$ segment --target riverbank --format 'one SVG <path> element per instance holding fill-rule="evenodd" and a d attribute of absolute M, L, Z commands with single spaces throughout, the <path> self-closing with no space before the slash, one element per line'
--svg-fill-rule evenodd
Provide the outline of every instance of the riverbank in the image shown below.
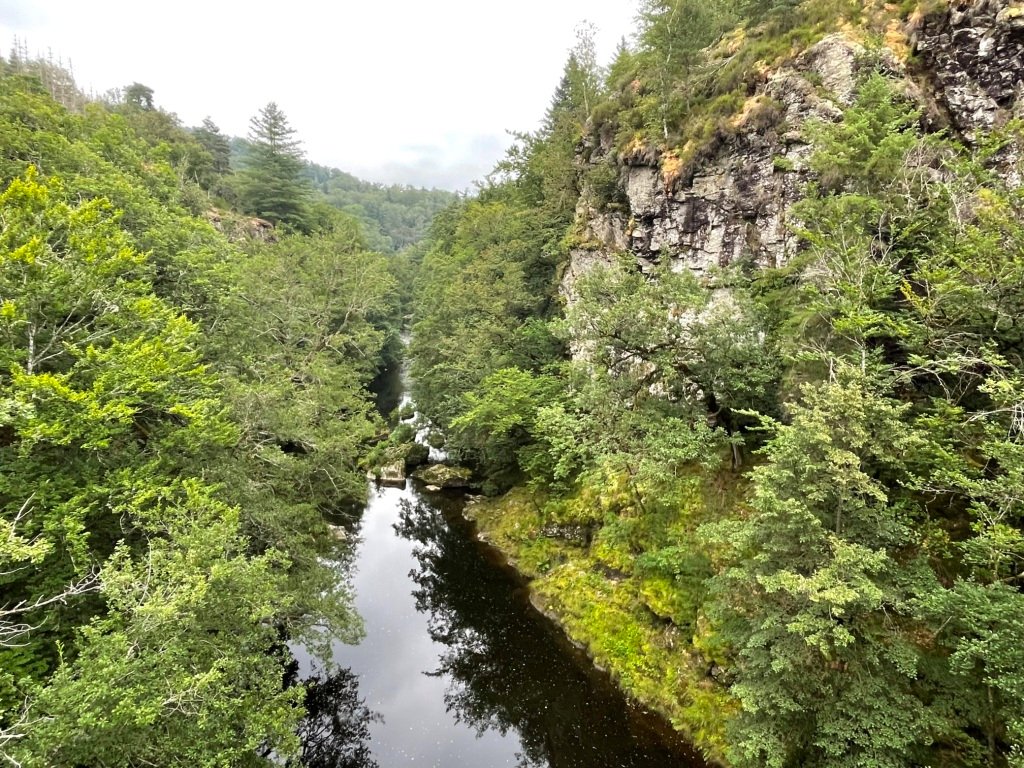
<path fill-rule="evenodd" d="M 303 753 L 312 764 L 394 768 L 410 765 L 497 767 L 525 764 L 539 768 L 649 768 L 653 766 L 706 767 L 690 746 L 660 718 L 632 704 L 604 674 L 600 674 L 530 604 L 522 582 L 497 557 L 494 548 L 480 544 L 462 515 L 464 498 L 456 492 L 429 492 L 424 484 L 411 481 L 400 487 L 372 487 L 366 510 L 352 534 L 358 543 L 351 567 L 355 605 L 366 627 L 366 641 L 356 646 L 333 644 L 331 663 L 325 668 L 301 647 L 295 647 L 298 678 L 312 682 L 324 705 L 312 708 L 303 729 Z"/>
<path fill-rule="evenodd" d="M 380 484 L 396 486 L 415 510 L 441 512 L 447 523 L 439 528 L 437 515 L 416 514 L 421 523 L 397 526 L 425 547 L 420 569 L 394 569 L 413 577 L 422 606 L 449 616 L 473 589 L 503 573 L 507 584 L 515 584 L 510 597 L 487 600 L 474 623 L 474 657 L 483 637 L 494 639 L 486 658 L 453 665 L 457 670 L 494 670 L 518 658 L 495 681 L 500 680 L 501 696 L 492 691 L 481 697 L 498 705 L 488 716 L 512 725 L 533 749 L 537 763 L 554 767 L 680 765 L 707 768 L 698 750 L 719 759 L 722 710 L 714 684 L 700 685 L 704 672 L 699 656 L 686 651 L 691 641 L 679 630 L 684 613 L 671 604 L 677 593 L 670 583 L 647 577 L 637 582 L 646 602 L 638 601 L 629 579 L 614 577 L 608 567 L 574 552 L 587 537 L 580 526 L 559 526 L 556 536 L 548 536 L 532 497 L 521 490 L 495 500 L 440 492 L 442 488 L 467 485 L 469 470 L 445 465 L 446 455 L 431 445 L 429 455 L 410 462 L 414 449 L 428 446 L 430 434 L 408 395 L 401 398 L 396 428 L 372 458 L 370 476 Z M 480 556 L 488 560 L 488 567 L 452 582 L 444 597 L 430 596 L 453 573 Z M 477 553 L 440 558 L 450 564 L 441 568 L 433 554 L 462 549 L 443 532 L 455 526 L 462 541 L 473 544 Z M 475 702 L 464 718 L 479 723 L 479 697 L 454 697 Z M 431 635 L 443 644 L 462 633 L 433 629 Z M 495 617 L 512 612 L 496 632 L 488 631 Z M 524 640 L 526 627 L 532 627 L 545 641 Z M 424 458 L 430 460 L 406 482 L 406 474 Z M 574 672 L 551 675 L 571 659 Z M 409 387 L 408 370 L 402 370 L 403 390 Z M 566 684 L 578 675 L 589 682 Z M 682 690 L 692 690 L 684 702 L 678 697 Z M 545 722 L 529 723 L 542 712 Z M 510 708 L 522 714 L 508 720 Z M 523 660 L 533 671 L 524 675 Z M 537 695 L 522 695 L 535 686 Z M 692 727 L 702 717 L 705 725 Z"/>
<path fill-rule="evenodd" d="M 585 530 L 546 525 L 536 501 L 526 489 L 516 489 L 497 499 L 478 498 L 467 504 L 464 514 L 477 525 L 477 537 L 501 551 L 510 565 L 528 582 L 532 604 L 562 628 L 571 642 L 586 652 L 597 667 L 608 672 L 625 694 L 664 717 L 710 760 L 724 765 L 724 727 L 735 706 L 715 677 L 714 649 L 700 646 L 707 639 L 700 626 L 687 626 L 687 607 L 676 603 L 678 593 L 670 578 L 645 573 L 614 553 L 608 542 L 591 541 Z"/>

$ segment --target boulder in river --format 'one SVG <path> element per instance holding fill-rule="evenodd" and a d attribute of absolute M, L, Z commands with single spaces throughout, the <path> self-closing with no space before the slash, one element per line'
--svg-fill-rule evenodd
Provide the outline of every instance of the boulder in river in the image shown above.
<path fill-rule="evenodd" d="M 467 468 L 442 464 L 433 464 L 416 470 L 412 476 L 423 483 L 441 488 L 464 488 L 469 486 L 472 471 Z"/>
<path fill-rule="evenodd" d="M 406 480 L 405 462 L 402 459 L 374 468 L 369 474 L 371 478 L 381 485 L 404 488 Z"/>
<path fill-rule="evenodd" d="M 425 464 L 429 459 L 429 447 L 419 443 L 409 443 L 405 450 L 404 461 L 407 470 Z"/>

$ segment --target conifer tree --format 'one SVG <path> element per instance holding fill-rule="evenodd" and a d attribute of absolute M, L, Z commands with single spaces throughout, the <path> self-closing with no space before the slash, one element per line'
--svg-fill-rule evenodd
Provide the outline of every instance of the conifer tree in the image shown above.
<path fill-rule="evenodd" d="M 304 165 L 301 143 L 295 136 L 295 129 L 290 126 L 284 112 L 273 102 L 269 102 L 250 122 L 249 140 L 251 145 L 240 180 L 239 196 L 242 207 L 247 212 L 267 219 L 274 223 L 303 231 L 308 229 L 307 186 L 301 177 Z"/>
<path fill-rule="evenodd" d="M 124 88 L 123 95 L 124 103 L 129 106 L 138 109 L 148 111 L 153 110 L 155 107 L 153 99 L 154 95 L 153 89 L 137 82 L 134 82 Z"/>
<path fill-rule="evenodd" d="M 230 145 L 228 140 L 213 121 L 207 116 L 200 127 L 193 129 L 194 136 L 211 157 L 212 161 L 211 170 L 218 175 L 224 175 L 230 171 Z"/>

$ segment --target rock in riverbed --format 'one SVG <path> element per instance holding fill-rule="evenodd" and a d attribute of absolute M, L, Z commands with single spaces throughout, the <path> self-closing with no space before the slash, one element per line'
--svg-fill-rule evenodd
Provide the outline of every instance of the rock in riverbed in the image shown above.
<path fill-rule="evenodd" d="M 468 468 L 439 464 L 433 464 L 416 470 L 411 476 L 429 486 L 436 486 L 440 488 L 461 488 L 468 487 L 472 473 Z"/>
<path fill-rule="evenodd" d="M 406 480 L 406 470 L 404 460 L 398 460 L 375 468 L 367 475 L 379 484 L 392 487 L 404 488 Z"/>

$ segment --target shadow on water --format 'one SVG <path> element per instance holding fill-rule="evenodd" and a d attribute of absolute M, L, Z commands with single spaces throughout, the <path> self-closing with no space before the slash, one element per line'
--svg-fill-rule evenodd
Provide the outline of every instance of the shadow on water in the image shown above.
<path fill-rule="evenodd" d="M 399 536 L 415 542 L 414 555 L 418 565 L 411 573 L 417 609 L 426 615 L 429 635 L 440 648 L 437 668 L 427 674 L 445 679 L 444 705 L 456 720 L 480 734 L 490 730 L 519 735 L 518 766 L 563 768 L 639 768 L 643 766 L 704 766 L 704 762 L 663 721 L 628 703 L 617 689 L 555 627 L 528 604 L 527 592 L 512 573 L 488 556 L 484 547 L 472 539 L 468 524 L 457 513 L 459 501 L 415 498 L 402 500 L 399 522 L 394 525 Z"/>
<path fill-rule="evenodd" d="M 367 387 L 373 397 L 376 409 L 385 419 L 400 405 L 404 392 L 402 352 L 393 350 L 388 357 L 388 363 L 380 369 L 377 375 Z M 400 350 L 405 348 L 400 346 Z"/>
<path fill-rule="evenodd" d="M 306 690 L 305 705 L 307 713 L 297 732 L 302 746 L 299 764 L 308 768 L 380 768 L 373 758 L 370 745 L 370 724 L 381 720 L 379 715 L 368 708 L 360 696 L 357 676 L 348 668 L 341 668 L 328 675 L 318 675 L 304 679 Z M 293 670 L 289 682 L 294 684 L 297 670 Z"/>
<path fill-rule="evenodd" d="M 355 606 L 365 622 L 366 638 L 358 647 L 333 643 L 327 660 L 300 644 L 290 645 L 295 659 L 294 680 L 307 683 L 307 714 L 299 734 L 303 745 L 302 764 L 314 768 L 395 768 L 411 765 L 438 768 L 662 768 L 705 768 L 705 764 L 665 721 L 627 702 L 609 679 L 528 603 L 528 590 L 493 550 L 476 541 L 470 524 L 460 516 L 464 498 L 422 493 L 413 482 L 402 488 L 371 488 L 366 508 L 353 515 L 340 511 L 329 520 L 339 531 L 338 573 L 356 592 Z M 379 409 L 387 415 L 402 400 L 402 372 L 397 351 L 373 387 Z"/>

